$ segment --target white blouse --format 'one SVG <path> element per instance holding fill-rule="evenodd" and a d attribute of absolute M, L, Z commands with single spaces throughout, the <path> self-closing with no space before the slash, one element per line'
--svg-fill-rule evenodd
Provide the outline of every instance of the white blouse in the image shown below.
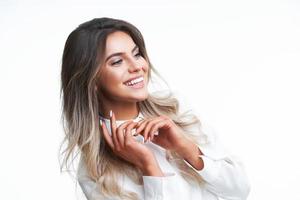
<path fill-rule="evenodd" d="M 195 133 L 201 132 L 202 139 L 207 141 L 206 142 L 198 145 L 204 155 L 198 155 L 203 159 L 204 167 L 202 170 L 195 170 L 189 163 L 185 161 L 188 165 L 200 175 L 204 181 L 204 183 L 201 188 L 198 184 L 192 184 L 186 181 L 180 174 L 178 168 L 170 163 L 166 158 L 166 150 L 163 148 L 153 143 L 148 141 L 144 143 L 154 154 L 165 176 L 163 177 L 147 176 L 143 176 L 143 185 L 138 185 L 125 175 L 118 180 L 123 189 L 137 193 L 140 200 L 216 200 L 220 198 L 230 200 L 245 200 L 249 194 L 250 188 L 249 182 L 241 162 L 227 153 L 218 139 L 214 130 L 202 123 L 201 127 L 196 127 L 190 131 L 199 131 Z M 105 200 L 120 199 L 115 197 L 108 198 L 103 196 L 98 190 L 96 184 L 88 177 L 84 163 L 80 161 L 77 174 L 78 176 L 78 181 L 85 195 L 88 200 L 96 200 L 101 199 Z M 110 127 L 110 120 L 99 116 L 106 122 L 106 127 Z M 140 112 L 138 116 L 133 121 L 138 121 L 144 118 Z M 117 126 L 126 121 L 118 120 L 120 121 L 116 121 Z M 143 137 L 141 138 L 136 138 L 140 141 Z"/>

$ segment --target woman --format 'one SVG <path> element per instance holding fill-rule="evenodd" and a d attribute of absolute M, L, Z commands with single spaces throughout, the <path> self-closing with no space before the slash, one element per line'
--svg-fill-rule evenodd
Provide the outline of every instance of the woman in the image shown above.
<path fill-rule="evenodd" d="M 103 199 L 187 199 L 208 200 L 221 198 L 228 199 L 246 199 L 249 192 L 249 185 L 241 164 L 225 153 L 213 132 L 205 128 L 196 116 L 188 112 L 179 113 L 179 101 L 170 93 L 164 97 L 148 93 L 148 84 L 153 72 L 159 75 L 151 64 L 147 54 L 143 38 L 139 30 L 131 24 L 122 20 L 107 18 L 97 18 L 79 25 L 69 36 L 66 42 L 63 54 L 61 78 L 63 99 L 63 116 L 67 147 L 64 151 L 64 165 L 67 166 L 77 148 L 81 154 L 78 170 L 78 181 L 88 200 Z"/>

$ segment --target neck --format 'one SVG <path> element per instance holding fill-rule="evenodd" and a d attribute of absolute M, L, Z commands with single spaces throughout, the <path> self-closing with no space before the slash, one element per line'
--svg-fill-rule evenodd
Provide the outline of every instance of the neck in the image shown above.
<path fill-rule="evenodd" d="M 118 120 L 126 120 L 133 119 L 137 117 L 139 113 L 139 110 L 137 102 L 118 102 L 106 101 L 101 102 L 104 104 L 101 104 L 106 106 L 99 106 L 101 107 L 100 111 L 100 115 L 108 119 L 110 118 L 109 114 L 110 110 L 112 110 L 115 116 L 115 119 Z"/>

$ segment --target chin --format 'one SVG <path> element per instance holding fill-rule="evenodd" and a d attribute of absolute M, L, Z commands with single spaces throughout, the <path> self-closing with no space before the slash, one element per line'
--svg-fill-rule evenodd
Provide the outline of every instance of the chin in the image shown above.
<path fill-rule="evenodd" d="M 144 93 L 139 95 L 137 94 L 133 96 L 129 99 L 131 99 L 131 101 L 138 102 L 143 101 L 147 99 L 149 95 L 148 92 L 146 92 Z"/>
<path fill-rule="evenodd" d="M 147 99 L 148 97 L 148 93 L 145 94 L 140 96 L 138 96 L 136 97 L 136 101 L 143 101 Z"/>

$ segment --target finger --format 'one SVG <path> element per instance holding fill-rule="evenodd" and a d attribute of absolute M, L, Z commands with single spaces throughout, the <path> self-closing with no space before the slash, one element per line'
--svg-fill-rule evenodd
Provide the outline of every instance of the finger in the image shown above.
<path fill-rule="evenodd" d="M 124 136 L 129 135 L 133 137 L 135 133 L 134 134 L 133 128 L 135 128 L 138 124 L 138 122 L 133 122 L 127 126 L 126 129 Z"/>
<path fill-rule="evenodd" d="M 125 130 L 126 130 L 125 134 L 127 134 L 127 132 L 134 136 L 135 135 L 136 135 L 133 131 L 132 129 L 136 127 L 138 124 L 138 122 L 133 122 L 133 121 L 129 124 L 128 124 Z"/>
<path fill-rule="evenodd" d="M 161 118 L 156 118 L 156 119 L 151 121 L 148 123 L 147 124 L 145 128 L 144 127 L 144 131 L 143 135 L 144 133 L 144 137 L 146 140 L 150 139 L 150 134 L 149 136 L 150 131 L 149 133 L 150 130 L 153 126 L 161 121 Z"/>
<path fill-rule="evenodd" d="M 151 130 L 149 132 L 151 136 L 152 133 L 156 133 L 157 134 L 158 129 L 162 127 L 161 124 L 162 123 L 163 124 L 167 123 L 167 120 L 161 120 L 159 121 L 149 129 Z"/>
<path fill-rule="evenodd" d="M 127 121 L 121 124 L 118 128 L 116 134 L 117 132 L 117 139 L 119 144 L 121 148 L 124 148 L 124 137 L 126 130 L 127 132 L 128 126 L 132 125 L 130 124 L 135 124 L 132 126 L 134 126 L 138 123 L 131 121 L 133 120 L 128 120 L 130 121 Z"/>
<path fill-rule="evenodd" d="M 127 147 L 131 145 L 133 141 L 133 135 L 129 133 L 131 132 L 127 131 L 126 131 L 124 135 L 124 147 Z"/>
<path fill-rule="evenodd" d="M 144 129 L 142 128 L 144 125 L 144 123 L 148 120 L 142 120 L 138 122 L 139 124 L 138 123 L 138 128 L 136 130 L 137 134 L 138 133 L 142 130 Z"/>
<path fill-rule="evenodd" d="M 110 148 L 114 149 L 114 145 L 112 139 L 112 138 L 109 134 L 108 130 L 105 123 L 101 120 L 100 123 L 104 138 L 107 143 L 110 147 Z"/>
<path fill-rule="evenodd" d="M 110 112 L 110 125 L 112 136 L 112 140 L 114 144 L 115 149 L 118 151 L 120 147 L 120 145 L 117 138 L 117 133 L 116 133 L 117 128 L 115 116 L 112 110 Z"/>
<path fill-rule="evenodd" d="M 161 121 L 157 123 L 153 126 L 152 127 L 149 133 L 150 133 L 149 136 L 151 141 L 153 140 L 155 135 L 159 135 L 158 134 L 159 129 L 163 127 L 166 123 L 165 119 L 164 121 Z"/>
<path fill-rule="evenodd" d="M 151 119 L 147 119 L 139 123 L 138 128 L 136 130 L 136 134 L 140 134 L 144 129 L 147 124 Z M 146 141 L 146 138 L 145 139 Z"/>
<path fill-rule="evenodd" d="M 138 129 L 144 121 L 145 120 L 140 120 L 138 121 L 137 122 L 137 123 L 134 136 L 139 134 L 138 133 L 138 131 L 137 133 Z M 141 128 L 140 129 L 141 131 Z"/>
<path fill-rule="evenodd" d="M 136 134 L 133 134 L 135 133 L 131 130 L 134 128 L 138 126 L 138 122 L 134 122 L 130 124 L 129 124 L 126 129 L 124 136 L 124 145 L 127 146 L 130 144 L 131 144 L 134 140 L 135 142 L 134 137 Z"/>

